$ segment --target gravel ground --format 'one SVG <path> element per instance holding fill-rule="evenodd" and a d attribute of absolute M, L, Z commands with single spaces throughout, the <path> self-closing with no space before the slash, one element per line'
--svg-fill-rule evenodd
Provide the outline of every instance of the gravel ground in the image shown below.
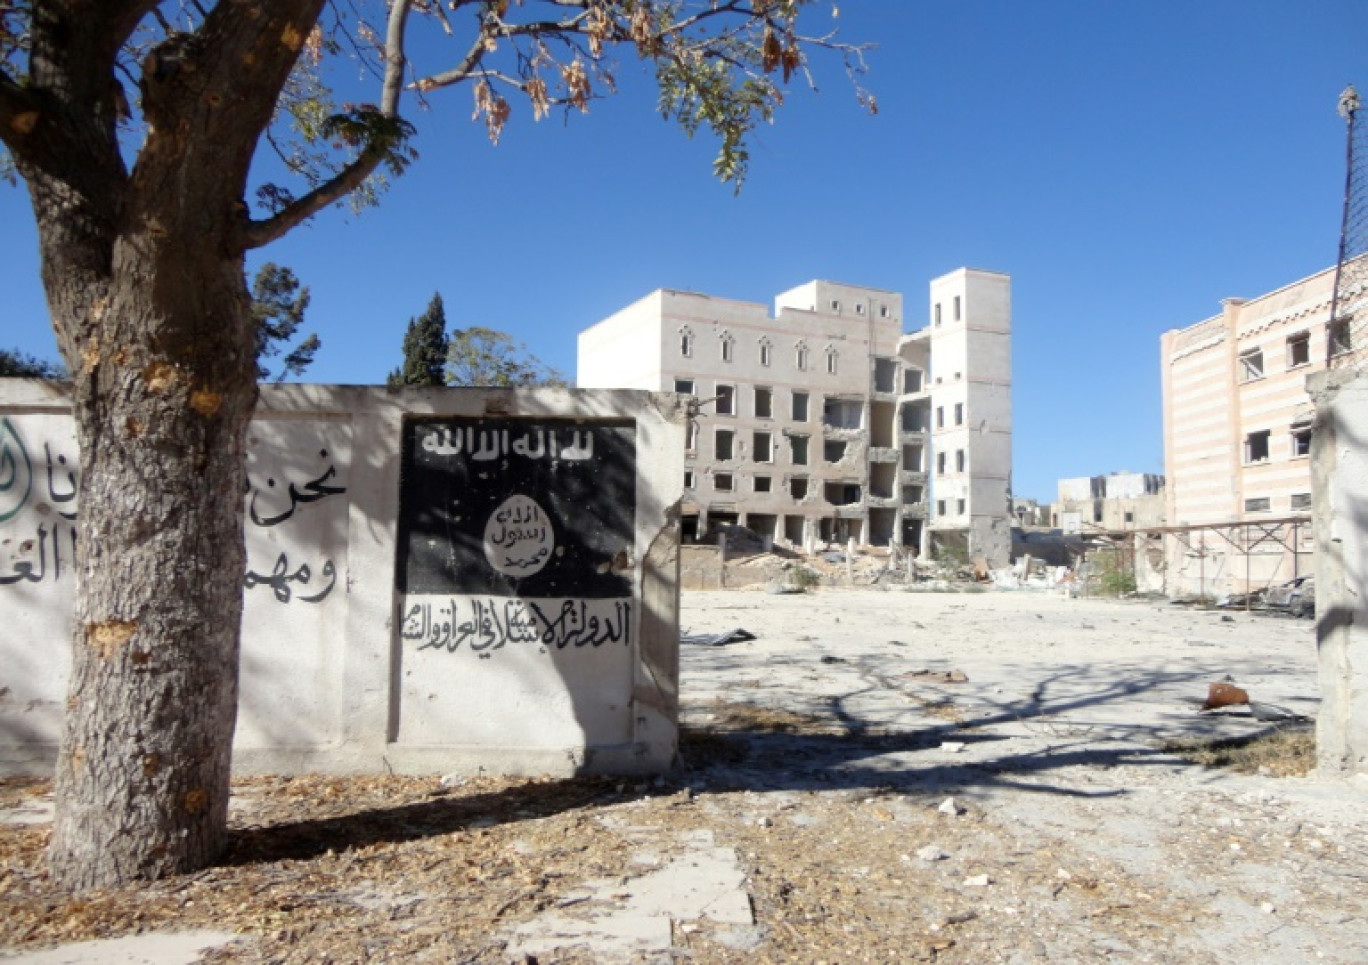
<path fill-rule="evenodd" d="M 0 947 L 21 955 L 75 940 L 212 927 L 243 936 L 206 960 L 245 962 L 480 961 L 907 962 L 1368 962 L 1368 785 L 1282 776 L 1275 756 L 1262 776 L 1196 766 L 1161 748 L 1174 740 L 1247 739 L 1273 730 L 1240 706 L 1202 713 L 1209 685 L 1232 677 L 1257 706 L 1314 717 L 1316 688 L 1312 623 L 1264 615 L 1191 610 L 1160 603 L 1071 600 L 1038 592 L 930 593 L 828 590 L 788 597 L 738 591 L 685 594 L 683 624 L 696 634 L 744 627 L 757 640 L 683 651 L 684 734 L 681 769 L 659 781 L 470 779 L 446 788 L 433 777 L 257 779 L 237 782 L 232 852 L 221 865 L 192 876 L 70 899 L 51 891 L 42 872 L 44 784 L 15 782 L 0 786 L 0 811 L 35 822 L 0 826 Z M 568 933 L 533 952 L 526 936 L 551 914 L 568 919 L 642 896 L 651 880 L 704 854 L 734 866 L 746 916 L 665 914 L 664 947 L 634 947 Z"/>

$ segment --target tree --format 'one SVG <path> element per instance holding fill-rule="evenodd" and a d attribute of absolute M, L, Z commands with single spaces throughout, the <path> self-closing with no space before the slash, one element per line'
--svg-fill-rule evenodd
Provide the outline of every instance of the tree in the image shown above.
<path fill-rule="evenodd" d="M 321 340 L 316 333 L 310 333 L 286 352 L 289 341 L 294 338 L 310 302 L 309 288 L 302 287 L 291 269 L 268 262 L 261 266 L 253 282 L 251 313 L 256 326 L 256 357 L 259 380 L 279 383 L 287 377 L 298 377 L 312 362 L 321 345 Z M 280 370 L 273 375 L 267 361 L 282 354 Z"/>
<path fill-rule="evenodd" d="M 258 336 L 243 268 L 246 252 L 265 246 L 341 199 L 371 200 L 383 174 L 398 175 L 416 158 L 399 104 L 405 89 L 424 97 L 467 82 L 492 140 L 512 113 L 506 96 L 523 96 L 538 119 L 555 107 L 580 111 L 615 82 L 606 48 L 633 50 L 654 67 L 662 112 L 691 135 L 706 126 L 720 141 L 716 173 L 737 182 L 746 174 L 746 135 L 782 101 L 780 81 L 804 69 L 804 49 L 826 47 L 858 59 L 858 50 L 798 33 L 798 19 L 808 0 L 391 0 L 326 5 L 325 0 L 20 0 L 0 5 L 0 138 L 27 188 L 38 231 L 42 279 L 62 358 L 71 375 L 72 410 L 82 461 L 71 671 L 62 743 L 56 764 L 50 866 L 55 882 L 74 889 L 190 870 L 212 861 L 225 842 L 245 554 L 241 492 L 247 427 L 256 401 Z M 374 102 L 335 105 L 320 79 L 320 64 L 349 50 L 375 75 Z M 253 162 L 263 141 L 307 190 L 254 180 Z M 406 53 L 417 37 L 429 57 L 438 43 L 457 43 L 448 67 L 419 76 Z"/>
<path fill-rule="evenodd" d="M 447 384 L 459 386 L 525 387 L 532 386 L 565 386 L 567 381 L 559 371 L 543 363 L 522 344 L 505 332 L 477 326 L 455 331 L 451 336 L 448 357 Z"/>
<path fill-rule="evenodd" d="M 403 341 L 403 361 L 401 367 L 391 372 L 386 382 L 391 387 L 414 386 L 441 386 L 446 384 L 445 371 L 449 342 L 446 332 L 446 321 L 443 303 L 439 293 L 435 293 L 423 315 L 416 320 L 410 319 Z"/>
<path fill-rule="evenodd" d="M 64 377 L 65 373 L 61 365 L 16 351 L 0 349 L 0 377 L 21 377 L 55 379 Z"/>

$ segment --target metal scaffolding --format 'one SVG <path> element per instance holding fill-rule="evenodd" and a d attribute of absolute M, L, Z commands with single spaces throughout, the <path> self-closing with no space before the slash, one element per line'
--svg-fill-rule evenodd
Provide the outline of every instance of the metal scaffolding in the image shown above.
<path fill-rule="evenodd" d="M 1243 556 L 1245 565 L 1244 591 L 1247 596 L 1255 590 L 1252 568 L 1255 550 L 1265 546 L 1276 546 L 1283 551 L 1284 560 L 1290 554 L 1292 572 L 1280 575 L 1281 562 L 1272 575 L 1262 579 L 1262 588 L 1266 589 L 1275 583 L 1293 581 L 1302 576 L 1300 543 L 1302 531 L 1312 526 L 1312 518 L 1307 515 L 1276 518 L 1228 521 L 1217 523 L 1160 527 L 1144 531 L 1153 534 L 1175 538 L 1186 554 L 1196 557 L 1199 561 L 1199 596 L 1207 596 L 1205 562 L 1211 553 L 1209 537 L 1214 537 L 1217 546 L 1228 546 L 1235 551 L 1231 556 Z"/>
<path fill-rule="evenodd" d="M 1136 580 L 1136 537 L 1175 539 L 1185 555 L 1198 559 L 1199 598 L 1208 596 L 1206 562 L 1218 549 L 1230 548 L 1232 557 L 1242 557 L 1245 565 L 1243 590 L 1247 597 L 1258 588 L 1266 589 L 1276 584 L 1294 581 L 1304 575 L 1301 565 L 1303 556 L 1313 557 L 1313 550 L 1301 551 L 1300 542 L 1304 531 L 1309 531 L 1313 520 L 1308 514 L 1284 517 L 1225 521 L 1213 523 L 1114 530 L 1089 528 L 1077 534 L 1085 543 L 1083 558 L 1086 562 L 1089 551 L 1087 544 L 1091 540 L 1093 549 L 1104 548 L 1116 554 L 1123 571 Z M 1284 561 L 1290 556 L 1290 573 L 1281 573 L 1282 563 L 1256 587 L 1252 571 L 1253 561 L 1260 547 L 1276 547 L 1282 551 Z"/>

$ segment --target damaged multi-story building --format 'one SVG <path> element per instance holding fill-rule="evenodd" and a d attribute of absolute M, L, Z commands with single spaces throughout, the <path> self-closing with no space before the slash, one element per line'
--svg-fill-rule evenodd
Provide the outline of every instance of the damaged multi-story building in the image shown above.
<path fill-rule="evenodd" d="M 897 546 L 921 555 L 938 549 L 1004 566 L 1010 550 L 1009 496 L 1011 455 L 1010 344 L 1010 278 L 1002 273 L 963 268 L 931 282 L 928 323 L 914 334 L 904 334 L 904 298 L 899 293 L 819 279 L 777 295 L 772 313 L 762 304 L 662 288 L 579 333 L 577 383 L 582 387 L 618 387 L 681 392 L 696 399 L 687 442 L 683 518 L 685 539 L 704 539 L 720 524 L 739 524 L 780 545 L 811 550 L 824 543 Z"/>
<path fill-rule="evenodd" d="M 1335 269 L 1331 268 L 1254 299 L 1225 298 L 1220 313 L 1186 329 L 1165 332 L 1162 337 L 1167 545 L 1167 591 L 1172 595 L 1214 595 L 1255 589 L 1305 576 L 1313 565 L 1311 449 L 1314 404 L 1306 388 L 1309 374 L 1327 368 L 1330 357 L 1350 352 L 1349 331 L 1330 325 Z"/>
<path fill-rule="evenodd" d="M 1057 501 L 1049 507 L 1050 525 L 1068 534 L 1102 531 L 1115 533 L 1163 526 L 1165 519 L 1165 481 L 1162 475 L 1147 473 L 1120 472 L 1111 474 L 1060 479 L 1057 484 Z"/>

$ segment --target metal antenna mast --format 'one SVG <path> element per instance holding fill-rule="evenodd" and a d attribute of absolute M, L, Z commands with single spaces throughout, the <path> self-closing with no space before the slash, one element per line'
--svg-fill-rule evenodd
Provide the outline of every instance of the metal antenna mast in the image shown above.
<path fill-rule="evenodd" d="M 1346 179 L 1340 242 L 1327 344 L 1328 365 L 1340 368 L 1356 368 L 1368 361 L 1368 124 L 1357 123 L 1360 106 L 1359 94 L 1351 84 L 1340 95 L 1338 111 L 1347 124 Z"/>

